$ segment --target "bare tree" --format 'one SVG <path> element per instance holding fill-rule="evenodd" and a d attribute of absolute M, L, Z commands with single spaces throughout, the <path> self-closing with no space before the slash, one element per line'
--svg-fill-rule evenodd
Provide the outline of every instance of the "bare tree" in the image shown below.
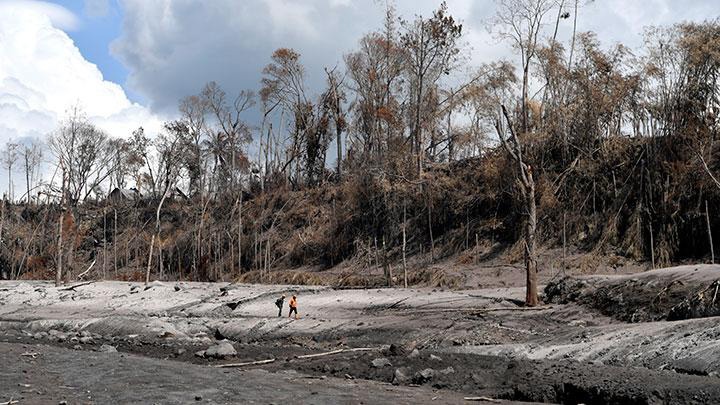
<path fill-rule="evenodd" d="M 2 162 L 8 174 L 8 191 L 7 193 L 9 201 L 13 202 L 14 198 L 14 190 L 12 178 L 13 167 L 17 161 L 19 157 L 18 151 L 20 147 L 20 145 L 14 142 L 8 142 L 2 152 Z"/>
<path fill-rule="evenodd" d="M 343 85 L 344 77 L 340 78 L 335 69 L 329 70 L 326 67 L 325 71 L 327 76 L 328 88 L 322 99 L 330 111 L 336 134 L 337 162 L 337 172 L 338 182 L 342 177 L 342 132 L 346 129 L 347 125 L 345 114 L 343 110 L 343 104 L 346 100 L 346 96 L 343 90 Z"/>
<path fill-rule="evenodd" d="M 78 106 L 71 108 L 67 117 L 61 124 L 59 128 L 49 139 L 49 146 L 55 156 L 65 164 L 66 191 L 69 199 L 68 203 L 74 206 L 79 202 L 84 200 L 93 193 L 97 193 L 97 187 L 114 172 L 113 157 L 108 146 L 108 136 L 89 122 Z"/>
<path fill-rule="evenodd" d="M 252 91 L 244 90 L 237 95 L 230 106 L 226 94 L 215 82 L 210 82 L 203 88 L 201 95 L 212 114 L 216 128 L 211 131 L 216 135 L 211 138 L 218 140 L 214 143 L 219 147 L 211 150 L 217 155 L 217 159 L 222 165 L 222 182 L 227 184 L 218 184 L 224 189 L 229 185 L 231 190 L 235 190 L 239 183 L 240 176 L 239 171 L 248 167 L 248 158 L 245 152 L 245 145 L 253 140 L 249 126 L 242 120 L 241 115 L 255 105 L 255 96 Z"/>
<path fill-rule="evenodd" d="M 521 101 L 521 125 L 519 129 L 521 133 L 527 132 L 529 127 L 529 114 L 528 109 L 529 99 L 529 81 L 531 64 L 537 53 L 540 34 L 544 24 L 543 20 L 549 11 L 557 5 L 557 0 L 497 0 L 498 9 L 495 19 L 494 24 L 502 38 L 508 39 L 520 54 L 522 74 Z"/>
<path fill-rule="evenodd" d="M 406 65 L 407 53 L 400 41 L 396 12 L 392 5 L 387 5 L 382 30 L 365 35 L 359 42 L 359 50 L 344 56 L 350 82 L 347 88 L 354 93 L 349 110 L 352 114 L 352 124 L 349 128 L 346 155 L 352 148 L 361 152 L 359 158 L 362 162 L 372 158 L 379 161 L 381 157 L 387 158 L 393 139 L 402 135 L 404 121 L 402 120 L 403 86 L 402 76 Z"/>
<path fill-rule="evenodd" d="M 26 182 L 26 200 L 29 205 L 31 203 L 33 191 L 32 182 L 33 177 L 41 162 L 42 156 L 42 147 L 39 141 L 35 139 L 30 141 L 29 145 L 24 145 L 22 151 L 22 155 L 24 162 Z"/>
<path fill-rule="evenodd" d="M 523 153 L 523 147 L 514 129 L 506 108 L 503 104 L 501 107 L 502 115 L 497 117 L 496 124 L 497 133 L 504 148 L 510 156 L 518 171 L 520 189 L 527 216 L 524 235 L 526 276 L 526 306 L 534 306 L 538 305 L 537 279 L 536 235 L 537 221 L 535 194 L 535 182 L 532 167 L 526 160 Z M 503 118 L 507 124 L 507 131 L 503 122 Z"/>
<path fill-rule="evenodd" d="M 148 252 L 148 258 L 146 271 L 145 284 L 149 284 L 150 278 L 153 254 L 156 240 L 160 243 L 161 233 L 161 213 L 163 205 L 173 189 L 178 178 L 181 165 L 179 164 L 183 154 L 183 145 L 181 141 L 183 137 L 187 135 L 188 127 L 182 122 L 175 121 L 164 124 L 167 135 L 162 134 L 154 141 L 157 155 L 156 167 L 157 179 L 156 189 L 161 190 L 160 199 L 156 208 L 155 223 L 155 227 Z M 162 257 L 162 247 L 159 247 L 159 257 Z"/>
<path fill-rule="evenodd" d="M 416 167 L 418 175 L 422 173 L 422 164 L 424 156 L 424 142 L 423 131 L 428 119 L 428 109 L 433 109 L 436 104 L 433 99 L 438 81 L 444 75 L 448 75 L 458 60 L 460 51 L 459 42 L 462 31 L 462 25 L 458 23 L 447 12 L 447 6 L 444 1 L 430 19 L 424 19 L 420 16 L 410 23 L 404 23 L 405 32 L 402 37 L 402 42 L 408 54 L 407 65 L 407 74 L 410 87 L 410 101 L 412 106 L 411 133 L 415 148 Z"/>

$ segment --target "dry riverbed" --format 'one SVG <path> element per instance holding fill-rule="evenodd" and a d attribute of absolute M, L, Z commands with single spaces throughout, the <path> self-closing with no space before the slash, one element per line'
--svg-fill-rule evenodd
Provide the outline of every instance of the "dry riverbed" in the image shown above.
<path fill-rule="evenodd" d="M 414 289 L 336 290 L 326 287 L 190 283 L 153 283 L 147 288 L 137 283 L 103 282 L 57 288 L 46 282 L 0 282 L 0 357 L 5 365 L 0 372 L 0 402 L 37 403 L 196 403 L 277 403 L 293 401 L 300 403 L 462 403 L 468 397 L 492 400 L 564 403 L 717 403 L 720 398 L 720 342 L 720 317 L 666 321 L 659 309 L 648 322 L 636 323 L 592 305 L 596 300 L 570 299 L 574 287 L 586 296 L 606 288 L 622 296 L 624 284 L 635 294 L 646 276 L 661 288 L 680 279 L 689 296 L 713 283 L 719 267 L 699 266 L 635 274 L 629 283 L 618 277 L 595 278 L 586 282 L 566 281 L 561 299 L 540 308 L 528 309 L 518 305 L 524 293 L 520 288 L 503 288 L 452 291 Z M 282 294 L 298 294 L 301 320 L 278 317 L 274 299 Z M 233 367 L 215 366 L 264 361 L 263 363 Z"/>

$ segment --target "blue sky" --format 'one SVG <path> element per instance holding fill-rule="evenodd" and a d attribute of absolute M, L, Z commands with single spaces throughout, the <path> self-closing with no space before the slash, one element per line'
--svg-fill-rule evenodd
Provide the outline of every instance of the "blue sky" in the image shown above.
<path fill-rule="evenodd" d="M 144 103 L 142 96 L 126 87 L 125 83 L 128 75 L 128 69 L 116 58 L 110 53 L 110 42 L 119 37 L 122 29 L 122 9 L 116 0 L 110 0 L 106 2 L 97 2 L 95 8 L 85 0 L 61 0 L 53 2 L 66 8 L 74 13 L 79 18 L 79 25 L 74 29 L 66 31 L 87 60 L 97 65 L 105 79 L 119 84 L 123 87 L 131 100 Z"/>

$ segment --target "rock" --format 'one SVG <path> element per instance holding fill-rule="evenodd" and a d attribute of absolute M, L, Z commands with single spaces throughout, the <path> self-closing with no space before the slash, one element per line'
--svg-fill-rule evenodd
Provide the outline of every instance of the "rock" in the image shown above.
<path fill-rule="evenodd" d="M 182 288 L 178 285 L 176 285 L 175 284 L 174 289 L 176 292 L 181 291 Z"/>
<path fill-rule="evenodd" d="M 405 354 L 405 349 L 401 346 L 395 344 L 391 344 L 388 348 L 386 352 L 384 354 L 391 356 L 396 356 Z"/>
<path fill-rule="evenodd" d="M 377 358 L 372 361 L 372 366 L 376 368 L 381 368 L 387 366 L 392 366 L 391 362 L 386 358 Z"/>
<path fill-rule="evenodd" d="M 430 368 L 427 368 L 423 370 L 416 373 L 415 374 L 413 378 L 413 382 L 417 384 L 422 384 L 427 382 L 431 380 L 435 375 L 435 370 Z"/>
<path fill-rule="evenodd" d="M 93 335 L 88 331 L 84 330 L 79 333 L 79 336 L 84 337 L 90 337 Z"/>
<path fill-rule="evenodd" d="M 198 395 L 197 395 L 194 397 L 195 401 L 200 401 L 202 400 L 202 396 Z"/>
<path fill-rule="evenodd" d="M 225 335 L 217 328 L 216 328 L 214 332 L 214 338 L 217 340 L 225 340 L 227 339 Z"/>
<path fill-rule="evenodd" d="M 199 351 L 198 351 L 193 354 L 197 357 L 203 358 L 205 357 L 205 353 L 207 353 L 203 350 Z"/>
<path fill-rule="evenodd" d="M 60 401 L 58 405 L 67 405 L 67 402 L 65 401 Z"/>
<path fill-rule="evenodd" d="M 392 384 L 395 385 L 406 384 L 408 383 L 410 379 L 408 375 L 408 369 L 406 368 L 399 368 L 395 370 L 393 379 Z"/>
<path fill-rule="evenodd" d="M 99 347 L 98 352 L 109 353 L 117 353 L 117 349 L 113 346 L 105 344 L 104 344 Z"/>
<path fill-rule="evenodd" d="M 176 356 L 180 356 L 186 353 L 186 349 L 184 348 L 179 348 L 176 352 Z"/>
<path fill-rule="evenodd" d="M 417 349 L 413 349 L 411 353 L 408 356 L 408 358 L 415 358 L 419 356 L 420 354 L 419 350 Z"/>
<path fill-rule="evenodd" d="M 429 359 L 432 361 L 442 361 L 442 357 L 441 359 L 440 357 L 433 354 L 430 354 Z"/>
<path fill-rule="evenodd" d="M 82 346 L 78 345 L 74 345 L 73 348 L 75 350 L 82 350 Z"/>
<path fill-rule="evenodd" d="M 237 353 L 233 346 L 229 342 L 221 342 L 216 345 L 209 347 L 205 352 L 205 357 L 211 357 L 221 359 L 237 355 Z"/>
<path fill-rule="evenodd" d="M 88 336 L 79 338 L 79 342 L 82 344 L 91 344 L 93 343 L 93 339 L 90 337 L 86 337 Z"/>
<path fill-rule="evenodd" d="M 440 373 L 444 375 L 447 375 L 455 373 L 455 371 L 453 367 L 450 366 L 442 370 L 440 370 Z"/>

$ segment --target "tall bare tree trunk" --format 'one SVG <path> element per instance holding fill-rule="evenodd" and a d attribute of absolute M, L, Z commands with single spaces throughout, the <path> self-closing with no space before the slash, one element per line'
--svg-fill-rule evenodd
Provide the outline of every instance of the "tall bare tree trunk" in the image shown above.
<path fill-rule="evenodd" d="M 151 242 L 148 254 L 148 261 L 146 270 L 145 285 L 147 286 L 149 283 L 151 268 L 152 258 L 156 236 L 159 240 L 161 227 L 160 226 L 160 215 L 163 204 L 167 197 L 170 188 L 167 184 L 165 190 L 159 203 L 156 212 L 156 220 L 155 231 L 151 238 Z"/>
<path fill-rule="evenodd" d="M 243 233 L 242 210 L 243 194 L 242 187 L 240 187 L 239 205 L 238 214 L 238 231 L 237 229 L 238 237 L 238 259 L 237 263 L 238 267 L 238 277 L 242 272 L 242 237 Z"/>
<path fill-rule="evenodd" d="M 526 287 L 526 306 L 534 306 L 538 305 L 537 284 L 536 230 L 537 226 L 537 217 L 535 195 L 535 184 L 532 166 L 526 162 L 523 153 L 523 148 L 514 129 L 508 113 L 506 107 L 501 105 L 501 115 L 497 119 L 495 125 L 501 143 L 518 169 L 519 185 L 527 216 L 524 235 L 525 243 Z M 510 136 L 506 136 L 503 124 L 503 116 L 508 128 Z"/>
<path fill-rule="evenodd" d="M 534 182 L 531 182 L 526 194 L 526 204 L 528 212 L 528 216 L 526 225 L 525 240 L 526 249 L 525 250 L 526 276 L 526 305 L 531 306 L 538 305 L 537 267 L 536 246 L 536 234 L 537 224 L 536 213 L 535 190 Z"/>
<path fill-rule="evenodd" d="M 385 237 L 383 236 L 382 244 L 383 250 L 383 270 L 386 280 L 386 285 L 389 287 L 393 286 L 392 285 L 392 272 L 388 262 L 387 254 L 387 250 L 385 241 Z"/>
<path fill-rule="evenodd" d="M 114 268 L 115 277 L 117 278 L 118 274 L 117 253 L 117 212 L 116 208 L 113 208 L 114 214 L 114 234 L 113 238 Z"/>
<path fill-rule="evenodd" d="M 404 200 L 403 205 L 403 218 L 402 235 L 403 239 L 402 256 L 403 265 L 404 281 L 404 287 L 408 289 L 408 278 L 406 260 L 406 228 L 407 224 L 406 209 L 406 203 Z"/>
<path fill-rule="evenodd" d="M 30 205 L 31 200 L 30 199 L 30 176 L 29 159 L 29 155 L 27 151 L 25 153 L 25 166 L 26 182 L 27 192 L 26 190 L 27 195 L 26 200 L 28 205 Z"/>
<path fill-rule="evenodd" d="M 59 217 L 58 226 L 58 235 L 57 250 L 56 269 L 55 286 L 58 287 L 61 285 L 62 274 L 63 246 L 63 228 L 64 212 L 61 206 L 61 212 Z"/>
<path fill-rule="evenodd" d="M 705 201 L 706 219 L 707 227 L 709 242 L 711 254 L 711 263 L 714 264 L 714 248 L 712 235 L 709 216 L 709 212 L 707 200 Z"/>
<path fill-rule="evenodd" d="M 58 238 L 57 250 L 56 271 L 55 285 L 56 287 L 60 286 L 62 280 L 63 266 L 63 239 L 64 217 L 65 212 L 64 208 L 66 197 L 65 187 L 66 185 L 66 180 L 64 166 L 64 162 L 61 158 L 60 162 L 62 174 L 61 201 L 60 199 L 60 210 Z"/>
<path fill-rule="evenodd" d="M 103 279 L 107 278 L 106 277 L 107 263 L 107 226 L 106 209 L 107 208 L 103 207 L 103 266 L 102 264 Z"/>

